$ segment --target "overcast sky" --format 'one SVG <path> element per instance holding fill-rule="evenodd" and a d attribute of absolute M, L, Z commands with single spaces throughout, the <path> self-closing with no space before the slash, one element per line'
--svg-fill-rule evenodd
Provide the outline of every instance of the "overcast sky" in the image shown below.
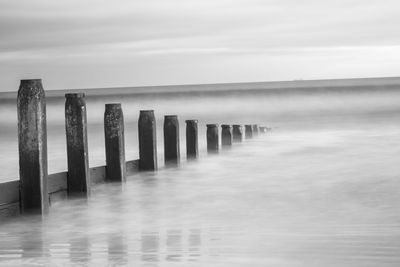
<path fill-rule="evenodd" d="M 46 89 L 82 88 L 99 87 L 228 82 L 389 76 L 400 76 L 400 1 L 394 0 L 168 0 L 0 0 L 0 91 L 16 91 L 21 78 L 42 78 Z"/>

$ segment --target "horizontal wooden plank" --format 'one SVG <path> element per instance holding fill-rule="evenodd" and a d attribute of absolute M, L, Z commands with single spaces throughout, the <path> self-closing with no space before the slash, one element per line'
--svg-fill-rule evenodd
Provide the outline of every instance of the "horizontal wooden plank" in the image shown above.
<path fill-rule="evenodd" d="M 106 178 L 106 166 L 98 166 L 100 167 L 96 167 L 90 168 L 90 174 L 91 184 L 93 185 L 99 183 L 105 182 Z M 131 175 L 137 173 L 139 170 L 139 160 L 133 160 L 131 161 L 127 161 L 126 163 L 126 167 L 127 175 Z"/>
<path fill-rule="evenodd" d="M 67 192 L 67 172 L 61 172 L 48 175 L 48 188 L 50 200 L 58 198 L 58 196 L 63 195 Z M 0 183 L 0 205 L 15 203 L 19 201 L 19 180 L 15 181 Z M 106 181 L 106 166 L 100 166 L 96 167 L 90 168 L 90 172 L 91 182 L 92 185 Z M 131 175 L 139 172 L 139 160 L 132 160 L 126 162 L 127 175 Z M 54 197 L 50 195 L 55 194 Z"/>
<path fill-rule="evenodd" d="M 67 172 L 63 172 L 59 173 L 51 174 L 48 176 L 48 190 L 49 194 L 63 190 L 67 190 Z"/>
<path fill-rule="evenodd" d="M 5 204 L 17 202 L 19 201 L 19 181 L 17 180 L 18 181 L 14 181 L 2 183 L 0 185 L 0 204 Z"/>
<path fill-rule="evenodd" d="M 106 166 L 98 166 L 100 167 L 96 167 L 90 168 L 90 177 L 91 185 L 104 182 L 106 178 Z"/>
<path fill-rule="evenodd" d="M 54 192 L 49 194 L 49 198 L 50 204 L 51 205 L 62 200 L 66 200 L 68 197 L 68 195 L 67 190 L 62 190 L 60 191 Z"/>
<path fill-rule="evenodd" d="M 13 203 L 2 205 L 0 205 L 0 221 L 2 217 L 3 218 L 9 217 L 16 216 L 20 214 L 19 207 L 19 202 L 15 202 L 17 203 Z"/>
<path fill-rule="evenodd" d="M 126 169 L 127 175 L 131 175 L 136 173 L 139 172 L 139 160 L 133 160 L 131 161 L 127 161 L 126 164 Z"/>

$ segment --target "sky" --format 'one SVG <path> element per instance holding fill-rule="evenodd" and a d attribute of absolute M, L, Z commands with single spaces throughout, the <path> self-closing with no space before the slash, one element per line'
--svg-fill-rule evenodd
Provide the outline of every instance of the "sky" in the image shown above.
<path fill-rule="evenodd" d="M 396 0 L 337 0 L 333 1 L 311 0 L 83 0 L 0 0 L 0 91 L 14 91 L 18 89 L 20 79 L 42 78 L 45 89 L 71 89 L 128 86 L 180 84 L 215 83 L 315 79 L 400 76 L 400 2 Z"/>

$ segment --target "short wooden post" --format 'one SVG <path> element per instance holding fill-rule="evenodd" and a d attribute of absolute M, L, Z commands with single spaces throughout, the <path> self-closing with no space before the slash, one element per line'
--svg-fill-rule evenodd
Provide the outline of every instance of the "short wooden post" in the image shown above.
<path fill-rule="evenodd" d="M 218 153 L 219 147 L 219 140 L 218 125 L 216 124 L 207 124 L 207 149 L 208 153 Z"/>
<path fill-rule="evenodd" d="M 165 165 L 174 166 L 178 165 L 180 160 L 180 155 L 179 132 L 179 124 L 178 119 L 176 115 L 166 115 L 164 118 L 164 155 Z"/>
<path fill-rule="evenodd" d="M 124 120 L 122 108 L 120 103 L 115 103 L 111 104 L 105 104 L 104 122 L 105 140 L 106 164 L 106 180 L 113 181 L 117 181 L 121 182 L 126 180 L 126 170 L 125 153 Z"/>
<path fill-rule="evenodd" d="M 49 200 L 47 184 L 47 178 L 48 174 L 47 165 L 47 138 L 45 93 L 40 78 L 33 80 L 21 80 L 18 95 L 17 105 L 18 113 L 18 129 L 19 151 L 20 190 L 20 205 L 22 213 L 36 213 L 47 214 L 49 207 Z"/>
<path fill-rule="evenodd" d="M 68 169 L 67 181 L 68 187 L 68 196 L 80 196 L 87 197 L 90 193 L 90 177 L 89 168 L 88 151 L 87 128 L 87 119 L 85 97 L 85 93 L 73 93 L 65 95 L 66 99 L 65 108 L 66 132 L 67 147 Z"/>
<path fill-rule="evenodd" d="M 233 142 L 242 142 L 243 136 L 243 127 L 240 125 L 233 125 L 233 131 L 232 129 L 233 137 Z"/>
<path fill-rule="evenodd" d="M 157 150 L 156 127 L 156 123 L 154 114 L 154 110 L 141 110 L 140 113 L 138 125 L 139 143 L 139 158 L 140 156 L 139 165 L 140 170 L 157 170 Z"/>
<path fill-rule="evenodd" d="M 253 136 L 257 136 L 259 132 L 258 127 L 258 126 L 259 125 L 255 124 L 251 127 L 253 127 Z"/>
<path fill-rule="evenodd" d="M 187 159 L 196 159 L 198 156 L 198 121 L 196 120 L 186 120 L 186 145 Z"/>
<path fill-rule="evenodd" d="M 249 139 L 253 137 L 253 129 L 252 125 L 245 125 L 245 138 L 248 139 Z"/>
<path fill-rule="evenodd" d="M 230 125 L 223 124 L 222 126 L 221 124 L 222 131 L 221 136 L 221 140 L 222 146 L 231 146 L 232 144 L 233 137 L 232 130 L 232 126 Z"/>

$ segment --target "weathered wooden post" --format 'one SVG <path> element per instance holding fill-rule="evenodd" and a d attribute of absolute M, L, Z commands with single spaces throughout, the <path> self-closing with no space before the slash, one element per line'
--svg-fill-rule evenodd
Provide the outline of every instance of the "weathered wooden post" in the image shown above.
<path fill-rule="evenodd" d="M 164 153 L 165 165 L 174 166 L 178 165 L 180 160 L 180 155 L 179 132 L 179 124 L 178 119 L 176 115 L 168 115 L 164 117 Z"/>
<path fill-rule="evenodd" d="M 257 136 L 259 131 L 258 129 L 258 125 L 256 124 L 255 124 L 252 126 L 253 128 L 252 127 L 253 131 L 253 136 Z"/>
<path fill-rule="evenodd" d="M 198 156 L 198 121 L 196 120 L 186 120 L 186 145 L 187 159 L 196 159 Z"/>
<path fill-rule="evenodd" d="M 218 153 L 219 147 L 219 142 L 218 125 L 216 124 L 207 124 L 207 149 L 208 153 Z"/>
<path fill-rule="evenodd" d="M 67 181 L 68 187 L 68 196 L 82 196 L 87 197 L 90 193 L 90 177 L 89 168 L 88 151 L 87 128 L 87 119 L 85 97 L 85 93 L 73 93 L 65 95 L 66 99 L 65 108 L 66 132 L 67 147 L 68 169 Z"/>
<path fill-rule="evenodd" d="M 157 170 L 157 154 L 156 123 L 154 114 L 154 110 L 141 110 L 140 113 L 138 125 L 139 143 L 139 168 L 142 170 Z"/>
<path fill-rule="evenodd" d="M 242 142 L 243 136 L 243 129 L 241 125 L 233 125 L 233 132 L 232 130 L 233 136 L 233 142 Z"/>
<path fill-rule="evenodd" d="M 22 213 L 36 213 L 47 214 L 49 206 L 49 200 L 47 184 L 47 178 L 48 174 L 47 165 L 47 137 L 45 93 L 40 79 L 32 80 L 21 80 L 18 95 L 17 105 L 18 113 L 18 129 L 19 151 L 20 192 L 20 205 Z"/>
<path fill-rule="evenodd" d="M 253 137 L 253 129 L 252 125 L 245 125 L 245 138 L 248 139 L 249 139 Z"/>
<path fill-rule="evenodd" d="M 232 127 L 233 126 L 224 124 L 222 125 L 221 126 L 222 130 L 221 137 L 222 141 L 221 139 L 222 146 L 231 146 L 232 144 L 233 136 L 232 131 Z"/>
<path fill-rule="evenodd" d="M 126 181 L 126 170 L 125 153 L 124 120 L 122 108 L 120 103 L 114 103 L 105 105 L 104 121 L 105 141 L 106 161 L 106 180 L 113 181 Z"/>

